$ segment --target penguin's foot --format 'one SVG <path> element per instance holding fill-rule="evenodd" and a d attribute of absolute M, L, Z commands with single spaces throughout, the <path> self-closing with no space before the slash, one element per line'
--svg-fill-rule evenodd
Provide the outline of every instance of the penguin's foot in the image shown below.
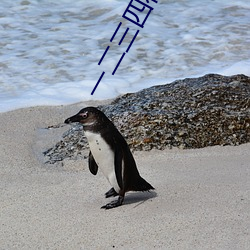
<path fill-rule="evenodd" d="M 117 196 L 119 194 L 113 189 L 115 188 L 111 188 L 108 192 L 105 193 L 105 196 L 106 198 L 113 197 Z"/>
<path fill-rule="evenodd" d="M 125 197 L 119 196 L 118 200 L 113 201 L 101 207 L 103 209 L 109 209 L 117 207 L 122 205 L 124 198 Z"/>

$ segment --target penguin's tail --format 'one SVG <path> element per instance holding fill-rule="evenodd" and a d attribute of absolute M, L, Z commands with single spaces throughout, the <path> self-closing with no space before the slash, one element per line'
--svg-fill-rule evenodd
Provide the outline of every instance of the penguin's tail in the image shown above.
<path fill-rule="evenodd" d="M 154 187 L 145 180 L 140 176 L 139 177 L 136 182 L 133 186 L 131 191 L 145 191 L 154 190 Z"/>

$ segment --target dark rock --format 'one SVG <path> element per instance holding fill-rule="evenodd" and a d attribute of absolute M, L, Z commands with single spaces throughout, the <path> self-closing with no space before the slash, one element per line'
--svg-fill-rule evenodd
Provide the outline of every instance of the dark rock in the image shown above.
<path fill-rule="evenodd" d="M 126 139 L 132 150 L 150 150 L 154 148 L 162 150 L 166 148 L 178 147 L 186 149 L 191 148 L 199 148 L 217 145 L 237 145 L 250 142 L 250 78 L 243 75 L 237 75 L 229 77 L 212 74 L 197 78 L 189 78 L 182 80 L 178 80 L 170 84 L 154 86 L 135 93 L 126 94 L 115 99 L 110 105 L 101 106 L 97 107 L 102 110 L 114 123 Z M 56 153 L 58 159 L 71 158 L 75 158 L 81 155 L 82 150 L 87 147 L 86 141 L 82 129 L 78 125 L 63 135 L 63 140 L 55 145 L 52 149 L 44 153 L 53 163 L 53 157 Z"/>

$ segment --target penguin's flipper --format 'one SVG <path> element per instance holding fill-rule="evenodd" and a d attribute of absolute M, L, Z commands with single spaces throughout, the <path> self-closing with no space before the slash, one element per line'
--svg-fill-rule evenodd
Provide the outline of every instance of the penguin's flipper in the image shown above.
<path fill-rule="evenodd" d="M 96 175 L 98 170 L 98 165 L 97 165 L 93 156 L 90 150 L 89 155 L 89 160 L 88 158 L 89 168 L 90 172 L 94 175 Z"/>
<path fill-rule="evenodd" d="M 112 188 L 107 192 L 106 191 L 105 196 L 106 198 L 113 197 L 117 196 L 119 194 L 114 190 L 116 189 Z"/>
<path fill-rule="evenodd" d="M 113 201 L 101 207 L 101 209 L 109 209 L 117 207 L 122 205 L 124 198 L 124 196 L 120 196 L 119 194 L 118 200 Z"/>
<path fill-rule="evenodd" d="M 123 189 L 122 171 L 122 150 L 117 146 L 116 145 L 115 152 L 114 162 L 115 168 L 115 173 L 117 181 L 118 184 L 121 190 Z"/>

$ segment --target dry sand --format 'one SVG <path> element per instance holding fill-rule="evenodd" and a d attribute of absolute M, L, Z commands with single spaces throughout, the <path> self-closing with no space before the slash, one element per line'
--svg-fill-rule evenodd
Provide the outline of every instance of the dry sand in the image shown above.
<path fill-rule="evenodd" d="M 10 250 L 15 249 L 235 249 L 250 249 L 250 144 L 241 145 L 236 147 L 224 147 L 218 146 L 209 148 L 192 150 L 173 150 L 142 152 L 134 153 L 141 175 L 156 188 L 155 192 L 145 193 L 127 193 L 123 206 L 108 211 L 99 208 L 108 202 L 103 195 L 110 187 L 101 172 L 94 176 L 88 171 L 87 160 L 71 161 L 65 161 L 63 165 L 44 165 L 41 161 L 41 152 L 57 142 L 67 127 L 50 130 L 42 129 L 47 126 L 59 123 L 89 103 L 55 107 L 39 107 L 22 109 L 0 114 L 1 139 L 0 162 L 0 249 Z"/>

